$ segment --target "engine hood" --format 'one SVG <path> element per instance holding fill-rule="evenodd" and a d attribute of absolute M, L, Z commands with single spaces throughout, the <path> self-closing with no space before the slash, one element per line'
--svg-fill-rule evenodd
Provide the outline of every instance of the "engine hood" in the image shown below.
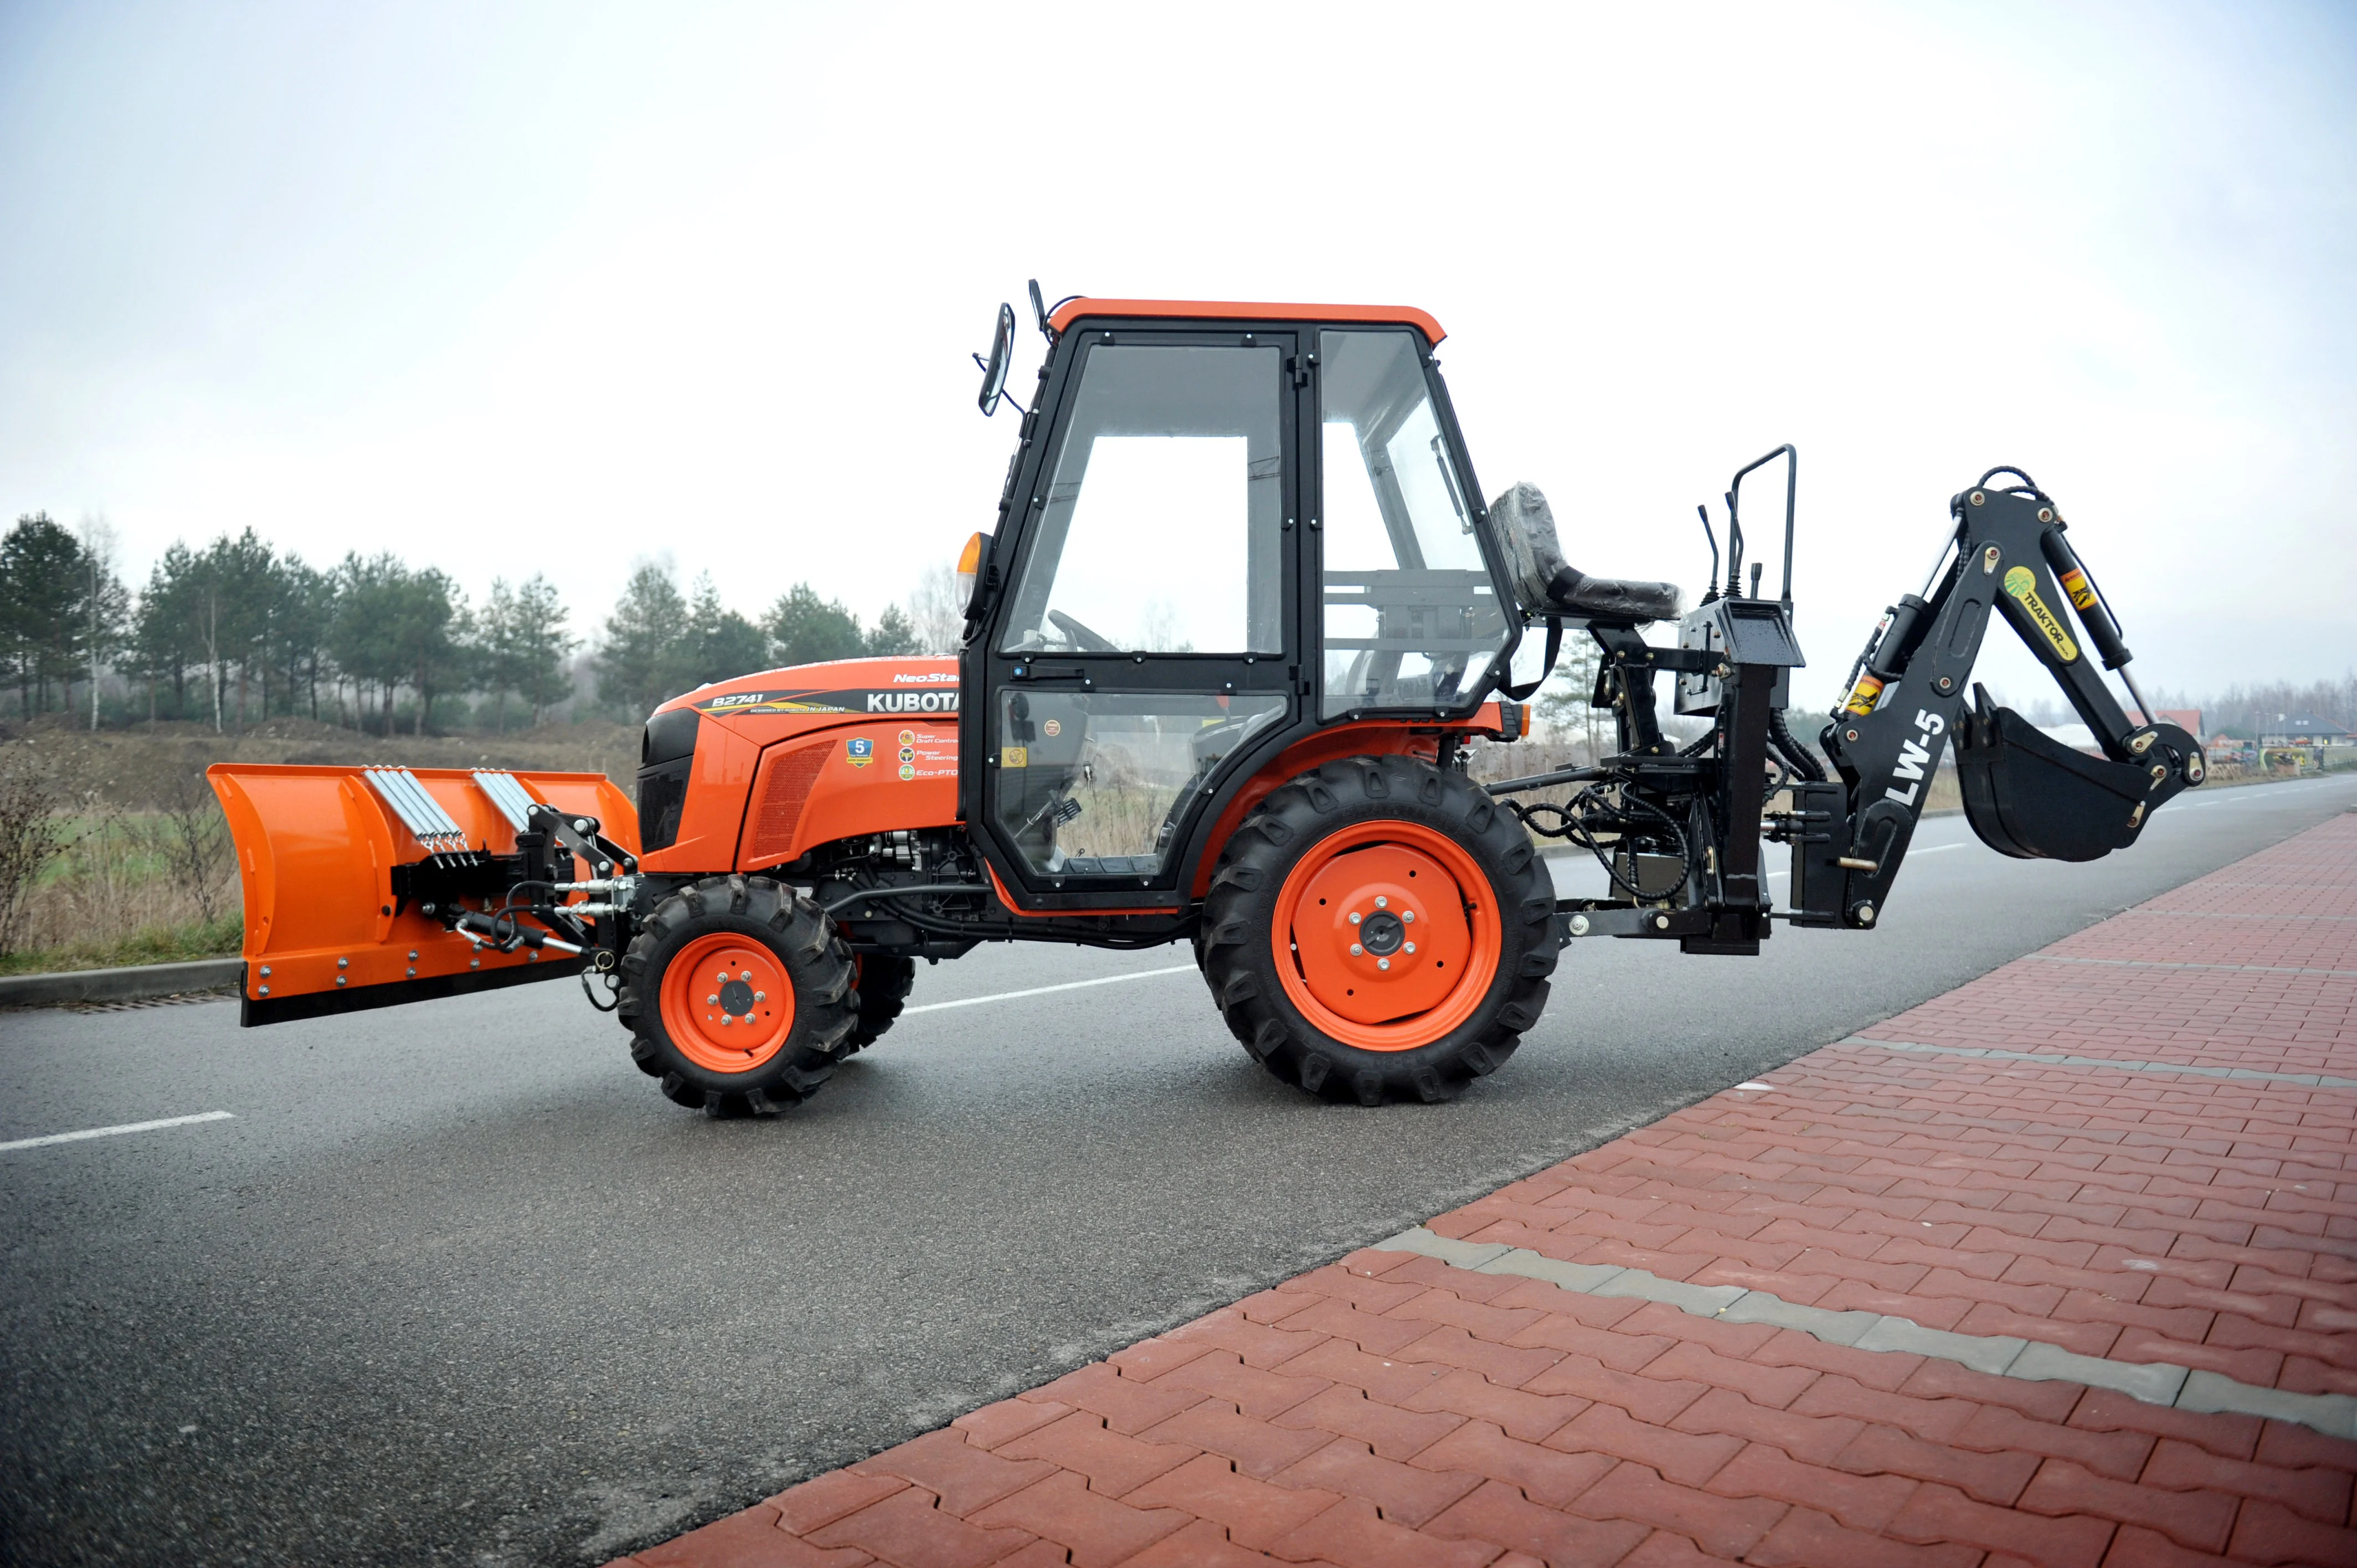
<path fill-rule="evenodd" d="M 959 712 L 958 665 L 952 658 L 890 657 L 845 660 L 778 669 L 705 685 L 663 703 L 659 713 L 693 708 L 700 716 L 739 727 L 744 720 L 806 716 L 819 720 L 914 714 L 950 720 Z"/>

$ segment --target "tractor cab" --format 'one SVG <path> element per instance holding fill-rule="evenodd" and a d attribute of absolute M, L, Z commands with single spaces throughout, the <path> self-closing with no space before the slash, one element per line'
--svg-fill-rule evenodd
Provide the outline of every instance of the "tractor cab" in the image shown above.
<path fill-rule="evenodd" d="M 1433 354 L 1442 330 L 1421 310 L 1077 299 L 1042 319 L 1050 345 L 992 533 L 980 548 L 960 681 L 969 698 L 961 715 L 963 809 L 1009 902 L 1026 910 L 1178 910 L 1194 893 L 1214 826 L 1238 790 L 1288 750 L 1335 726 L 1434 734 L 1469 723 L 1503 682 L 1523 620 Z"/>

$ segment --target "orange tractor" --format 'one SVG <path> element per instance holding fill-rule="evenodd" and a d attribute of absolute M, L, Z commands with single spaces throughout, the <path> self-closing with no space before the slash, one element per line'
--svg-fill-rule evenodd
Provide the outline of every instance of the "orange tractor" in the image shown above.
<path fill-rule="evenodd" d="M 225 765 L 212 769 L 245 877 L 243 1022 L 264 1024 L 571 975 L 630 1032 L 632 1056 L 673 1101 L 715 1113 L 770 1112 L 802 1100 L 900 1013 L 915 968 L 1000 940 L 1135 948 L 1188 940 L 1229 1028 L 1271 1073 L 1327 1098 L 1443 1100 L 1503 1064 L 1541 1015 L 1561 949 L 1586 937 L 1674 940 L 1688 953 L 1755 954 L 1776 921 L 1864 930 L 1875 924 L 1950 737 L 1975 829 L 2004 854 L 2087 860 L 2134 842 L 2151 809 L 2201 779 L 2201 751 L 2182 730 L 2121 708 L 2081 642 L 2119 670 L 2128 656 L 2050 499 L 2017 470 L 1994 470 L 1951 504 L 1952 527 L 1922 593 L 1902 597 L 1869 640 L 1816 754 L 1790 733 L 1793 451 L 1785 446 L 1738 473 L 1726 498 L 1727 572 L 1685 615 L 1671 585 L 1591 578 L 1564 564 L 1544 498 L 1521 484 L 1485 506 L 1433 354 L 1442 330 L 1417 309 L 1074 299 L 1049 309 L 1030 295 L 1048 349 L 990 532 L 966 545 L 967 625 L 957 657 L 856 660 L 748 675 L 673 699 L 646 723 L 635 807 L 598 775 Z M 1593 639 L 1618 747 L 1590 766 L 1483 786 L 1467 774 L 1469 742 L 1523 737 L 1536 681 L 1512 682 L 1517 645 L 1543 626 L 1548 666 L 1566 630 Z M 2065 748 L 1964 686 L 1991 612 L 2012 623 L 2102 742 L 2101 758 Z M 1778 459 L 1786 474 L 1782 585 L 1773 598 L 1743 578 L 1742 478 Z M 1552 836 L 1594 854 L 1612 896 L 1559 899 L 1537 843 Z M 1017 323 L 1002 306 L 980 401 L 1000 404 Z M 1779 908 L 1761 869 L 1762 840 L 1791 845 L 1791 886 Z M 1665 738 L 1656 687 L 1665 675 L 1699 739 Z M 1648 642 L 1643 626 L 1674 620 L 1675 645 Z"/>

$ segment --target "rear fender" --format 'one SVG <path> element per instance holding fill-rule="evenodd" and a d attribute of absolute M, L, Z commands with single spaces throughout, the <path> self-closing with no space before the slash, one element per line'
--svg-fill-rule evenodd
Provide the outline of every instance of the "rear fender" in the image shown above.
<path fill-rule="evenodd" d="M 1274 790 L 1301 774 L 1329 762 L 1353 756 L 1397 753 L 1435 760 L 1438 752 L 1438 729 L 1416 729 L 1400 722 L 1378 720 L 1340 725 L 1318 730 L 1286 748 L 1242 784 L 1223 808 L 1201 854 L 1192 891 L 1197 899 L 1206 896 L 1222 847 L 1249 812 Z M 1498 721 L 1495 703 L 1480 709 L 1494 728 Z"/>
<path fill-rule="evenodd" d="M 570 974 L 583 966 L 577 958 L 480 950 L 393 892 L 393 867 L 428 860 L 429 854 L 356 767 L 231 764 L 207 770 L 233 838 L 243 897 L 242 1023 L 250 1026 L 415 1001 Z M 636 853 L 636 815 L 627 797 L 600 773 L 526 772 L 512 775 L 531 797 L 569 812 L 597 818 L 607 837 Z M 495 855 L 514 854 L 514 829 L 468 769 L 417 769 L 411 773 L 458 827 L 470 851 Z"/>

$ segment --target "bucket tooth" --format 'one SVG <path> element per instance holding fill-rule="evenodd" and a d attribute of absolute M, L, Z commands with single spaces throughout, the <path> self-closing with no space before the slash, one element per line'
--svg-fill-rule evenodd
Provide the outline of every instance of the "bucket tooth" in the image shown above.
<path fill-rule="evenodd" d="M 2012 857 L 2087 862 L 2135 843 L 2145 821 L 2149 781 L 2144 769 L 2084 754 L 2057 741 L 2011 710 L 1992 705 L 1985 690 L 1976 690 L 1976 707 L 1964 714 L 1955 735 L 1955 757 L 1965 814 L 1977 836 L 1992 849 Z"/>

